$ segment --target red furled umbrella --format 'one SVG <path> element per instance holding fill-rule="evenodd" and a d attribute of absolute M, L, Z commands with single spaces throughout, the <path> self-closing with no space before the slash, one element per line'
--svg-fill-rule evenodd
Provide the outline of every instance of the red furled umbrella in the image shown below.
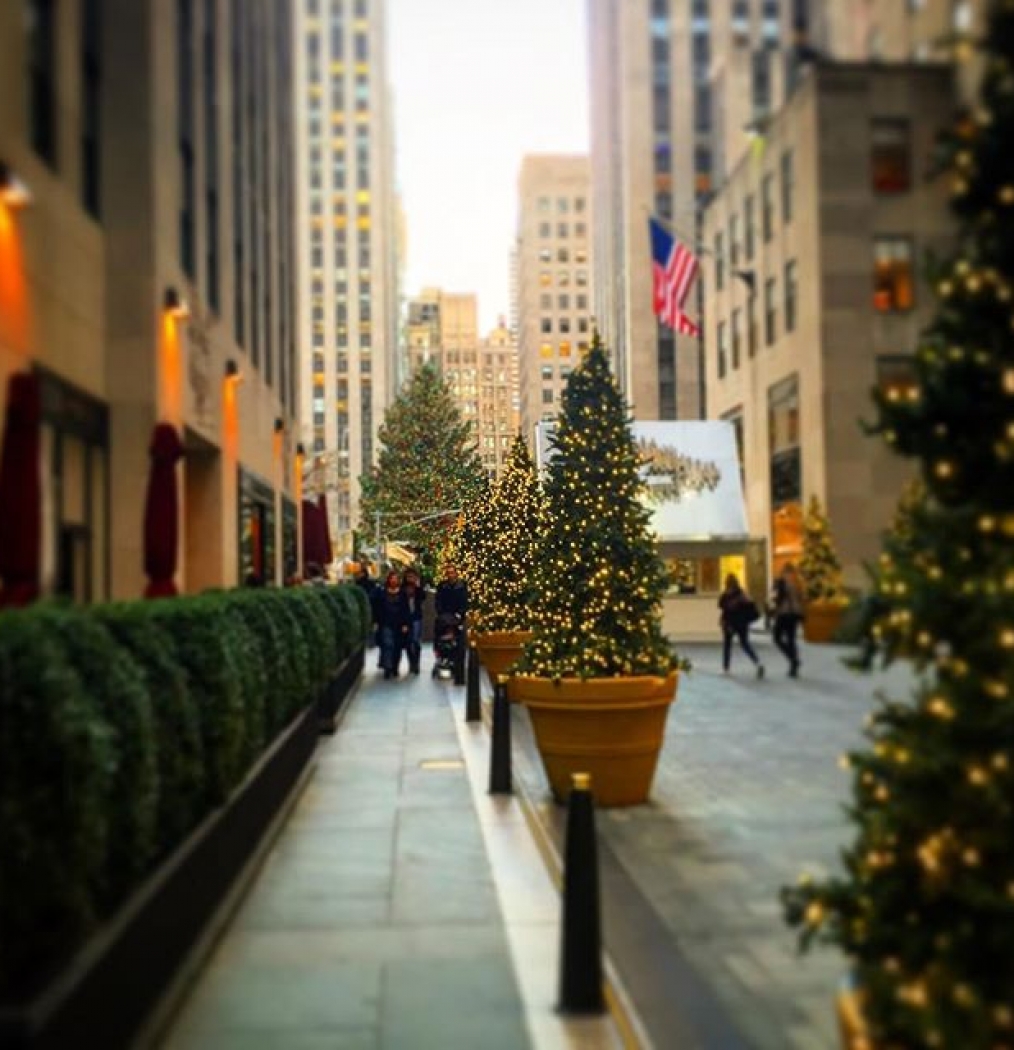
<path fill-rule="evenodd" d="M 322 567 L 330 564 L 333 559 L 333 549 L 330 532 L 330 525 L 326 497 L 322 492 L 318 497 L 318 510 L 320 518 L 322 533 L 322 554 L 326 555 L 321 563 Z"/>
<path fill-rule="evenodd" d="M 144 570 L 149 579 L 145 594 L 145 598 L 172 597 L 178 593 L 174 578 L 176 573 L 178 553 L 178 505 L 176 463 L 184 454 L 182 444 L 175 428 L 171 424 L 161 423 L 155 426 L 150 447 L 151 463 L 144 514 Z"/>
<path fill-rule="evenodd" d="M 40 392 L 38 376 L 28 372 L 11 375 L 9 382 L 0 467 L 0 575 L 4 583 L 0 592 L 0 606 L 20 606 L 29 604 L 40 595 L 41 547 Z"/>
<path fill-rule="evenodd" d="M 304 567 L 314 563 L 323 565 L 322 557 L 323 537 L 320 521 L 320 513 L 318 508 L 311 500 L 304 500 L 302 506 L 303 536 L 303 553 Z"/>

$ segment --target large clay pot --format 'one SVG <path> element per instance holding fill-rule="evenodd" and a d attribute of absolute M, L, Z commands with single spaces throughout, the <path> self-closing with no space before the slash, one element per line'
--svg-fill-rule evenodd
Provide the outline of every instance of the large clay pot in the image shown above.
<path fill-rule="evenodd" d="M 596 805 L 608 807 L 643 803 L 648 797 L 663 740 L 668 709 L 675 697 L 679 674 L 674 671 L 668 677 L 644 676 L 589 679 L 566 678 L 556 681 L 546 678 L 520 675 L 509 679 L 508 696 L 527 706 L 544 766 L 556 800 L 565 803 L 570 790 L 572 773 L 590 773 Z"/>
<path fill-rule="evenodd" d="M 495 683 L 499 675 L 507 674 L 512 665 L 520 658 L 524 646 L 532 637 L 532 631 L 499 631 L 495 632 L 473 632 L 471 636 L 472 643 L 478 652 L 480 660 L 490 679 L 491 683 Z"/>
<path fill-rule="evenodd" d="M 870 1038 L 868 1029 L 861 1011 L 861 992 L 849 985 L 844 985 L 838 995 L 836 1001 L 836 1009 L 841 1043 L 843 1050 L 874 1050 L 874 1045 Z"/>
<path fill-rule="evenodd" d="M 811 601 L 807 604 L 803 627 L 804 638 L 807 642 L 822 643 L 830 642 L 836 636 L 846 605 L 835 601 L 819 599 Z"/>

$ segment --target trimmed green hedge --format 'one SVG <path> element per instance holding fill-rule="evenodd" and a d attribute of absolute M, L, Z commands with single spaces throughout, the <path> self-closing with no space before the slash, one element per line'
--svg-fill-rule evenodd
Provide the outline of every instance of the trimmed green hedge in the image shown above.
<path fill-rule="evenodd" d="M 16 1000 L 41 984 L 215 806 L 223 802 L 274 738 L 318 697 L 343 660 L 364 640 L 370 615 L 359 587 L 344 586 L 211 592 L 192 597 L 81 608 L 49 603 L 0 614 L 0 962 L 0 1001 Z"/>

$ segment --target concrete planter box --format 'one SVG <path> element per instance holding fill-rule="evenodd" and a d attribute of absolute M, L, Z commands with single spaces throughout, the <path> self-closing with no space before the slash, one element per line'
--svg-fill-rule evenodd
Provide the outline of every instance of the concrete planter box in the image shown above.
<path fill-rule="evenodd" d="M 322 692 L 317 704 L 317 711 L 321 733 L 328 735 L 335 733 L 337 716 L 363 670 L 365 658 L 365 647 L 361 645 L 349 655 Z"/>
<path fill-rule="evenodd" d="M 803 624 L 804 639 L 808 642 L 815 643 L 826 643 L 832 641 L 838 632 L 842 617 L 847 606 L 840 602 L 825 600 L 814 600 L 808 603 Z"/>
<path fill-rule="evenodd" d="M 507 631 L 485 632 L 472 631 L 470 637 L 491 683 L 495 686 L 498 676 L 508 673 L 510 668 L 520 659 L 524 646 L 532 637 L 532 631 Z"/>
<path fill-rule="evenodd" d="M 225 804 L 211 813 L 132 895 L 106 925 L 87 942 L 58 974 L 27 1001 L 0 1004 L 0 1045 L 7 1050 L 53 1050 L 84 1045 L 107 1048 L 128 1047 L 152 1013 L 259 846 L 263 837 L 297 786 L 315 751 L 322 718 L 338 707 L 358 679 L 363 657 L 361 648 L 341 667 L 325 699 L 304 709 L 263 754 Z"/>

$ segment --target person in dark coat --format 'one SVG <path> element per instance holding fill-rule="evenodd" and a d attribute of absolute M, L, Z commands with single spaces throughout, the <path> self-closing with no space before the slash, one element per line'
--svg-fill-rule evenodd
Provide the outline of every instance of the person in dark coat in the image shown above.
<path fill-rule="evenodd" d="M 803 619 L 805 608 L 804 590 L 802 582 L 793 564 L 787 563 L 775 581 L 772 595 L 774 616 L 773 631 L 773 640 L 789 662 L 789 677 L 797 677 L 800 664 L 796 639 L 796 632 Z"/>
<path fill-rule="evenodd" d="M 416 675 L 420 674 L 420 661 L 422 644 L 423 612 L 426 595 L 418 573 L 410 567 L 404 571 L 402 589 L 410 614 L 410 629 L 406 646 L 410 673 Z"/>
<path fill-rule="evenodd" d="M 750 642 L 748 634 L 750 623 L 757 618 L 755 605 L 740 585 L 737 577 L 730 573 L 726 578 L 724 590 L 719 598 L 718 605 L 721 611 L 720 624 L 723 635 L 723 671 L 729 673 L 733 638 L 737 638 L 743 650 L 756 667 L 757 678 L 764 678 L 765 670 Z"/>
<path fill-rule="evenodd" d="M 391 571 L 386 578 L 385 586 L 376 596 L 374 608 L 374 620 L 377 627 L 381 652 L 380 657 L 380 665 L 384 671 L 384 679 L 397 678 L 402 649 L 406 647 L 411 625 L 409 608 L 401 586 L 401 581 L 397 572 Z"/>
<path fill-rule="evenodd" d="M 438 616 L 442 614 L 455 615 L 464 620 L 468 603 L 466 583 L 460 579 L 456 566 L 448 563 L 444 568 L 444 579 L 437 585 L 435 597 L 435 609 Z"/>

